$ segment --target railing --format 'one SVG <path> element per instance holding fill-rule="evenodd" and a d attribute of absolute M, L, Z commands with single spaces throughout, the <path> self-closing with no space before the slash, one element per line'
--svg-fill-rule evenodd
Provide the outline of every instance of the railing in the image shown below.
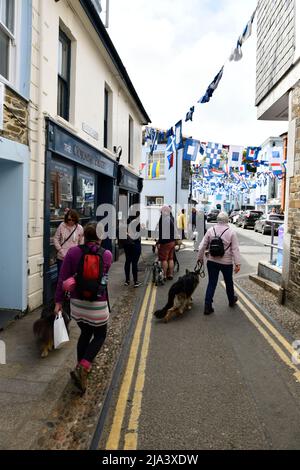
<path fill-rule="evenodd" d="M 271 224 L 271 243 L 267 244 L 264 244 L 264 246 L 268 246 L 271 247 L 270 254 L 270 264 L 274 265 L 276 264 L 276 260 L 272 259 L 274 258 L 274 251 L 275 249 L 280 250 L 282 250 L 282 248 L 275 244 L 274 245 L 275 229 L 275 222 L 270 222 Z"/>

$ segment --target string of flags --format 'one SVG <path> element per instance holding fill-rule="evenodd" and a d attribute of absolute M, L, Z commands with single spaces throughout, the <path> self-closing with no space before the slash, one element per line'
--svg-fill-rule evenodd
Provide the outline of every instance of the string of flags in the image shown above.
<path fill-rule="evenodd" d="M 169 138 L 175 139 L 175 146 L 176 150 L 183 148 L 182 135 L 182 119 L 175 124 L 175 133 L 172 127 L 165 132 L 155 130 L 157 129 L 146 128 L 145 140 L 150 143 L 150 156 L 157 148 L 158 143 Z M 235 46 L 228 59 L 230 61 L 239 61 L 242 57 L 242 46 L 247 39 L 252 35 L 252 28 L 256 12 L 256 8 L 250 19 L 247 23 L 242 33 L 239 37 Z M 225 66 L 224 64 L 207 88 L 204 95 L 196 102 L 200 104 L 208 103 L 212 97 L 222 78 Z M 185 122 L 192 121 L 195 110 L 195 106 L 193 105 L 186 114 L 185 118 Z"/>

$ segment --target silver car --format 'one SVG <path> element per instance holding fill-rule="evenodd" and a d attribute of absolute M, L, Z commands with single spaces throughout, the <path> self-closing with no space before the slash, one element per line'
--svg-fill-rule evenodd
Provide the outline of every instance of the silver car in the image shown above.
<path fill-rule="evenodd" d="M 266 234 L 271 234 L 272 229 L 272 225 L 274 225 L 274 233 L 277 234 L 279 226 L 283 224 L 284 222 L 284 215 L 278 214 L 267 214 L 269 215 L 264 215 L 259 218 L 256 222 L 254 226 L 254 231 L 256 232 L 260 232 L 265 235 Z"/>

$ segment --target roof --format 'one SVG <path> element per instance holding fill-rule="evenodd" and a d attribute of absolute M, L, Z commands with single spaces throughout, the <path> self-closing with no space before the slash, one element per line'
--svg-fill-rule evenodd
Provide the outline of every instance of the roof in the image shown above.
<path fill-rule="evenodd" d="M 97 33 L 113 63 L 117 69 L 125 83 L 127 88 L 135 102 L 144 119 L 143 125 L 146 125 L 152 122 L 146 111 L 134 87 L 118 53 L 104 26 L 100 17 L 92 1 L 93 0 L 79 0 L 80 3 Z"/>

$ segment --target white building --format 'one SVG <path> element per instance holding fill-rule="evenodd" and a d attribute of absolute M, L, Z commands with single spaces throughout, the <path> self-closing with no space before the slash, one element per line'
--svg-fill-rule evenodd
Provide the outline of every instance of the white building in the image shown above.
<path fill-rule="evenodd" d="M 97 208 L 101 203 L 110 203 L 118 211 L 120 195 L 128 206 L 131 202 L 139 202 L 142 183 L 138 172 L 142 139 L 142 127 L 150 121 L 121 60 L 100 18 L 100 2 L 93 0 L 33 0 L 33 24 L 30 123 L 31 132 L 30 139 L 31 154 L 29 199 L 28 250 L 28 271 L 29 275 L 28 300 L 29 310 L 33 309 L 52 298 L 56 279 L 56 253 L 52 240 L 57 227 L 63 219 L 65 209 L 72 207 L 79 211 L 82 225 L 96 216 Z M 116 252 L 114 240 L 110 247 Z"/>
<path fill-rule="evenodd" d="M 142 163 L 144 167 L 141 175 L 144 179 L 144 184 L 141 196 L 141 223 L 150 230 L 155 230 L 160 216 L 160 210 L 163 205 L 172 205 L 174 218 L 182 208 L 187 208 L 189 200 L 190 188 L 190 161 L 183 161 L 183 151 L 182 149 L 177 152 L 177 163 L 176 160 L 176 155 L 174 155 L 173 167 L 169 170 L 169 162 L 165 155 L 166 143 L 159 144 L 151 156 L 150 154 L 150 146 L 143 145 L 142 150 Z M 151 178 L 151 164 L 159 161 L 160 166 L 159 177 Z"/>

